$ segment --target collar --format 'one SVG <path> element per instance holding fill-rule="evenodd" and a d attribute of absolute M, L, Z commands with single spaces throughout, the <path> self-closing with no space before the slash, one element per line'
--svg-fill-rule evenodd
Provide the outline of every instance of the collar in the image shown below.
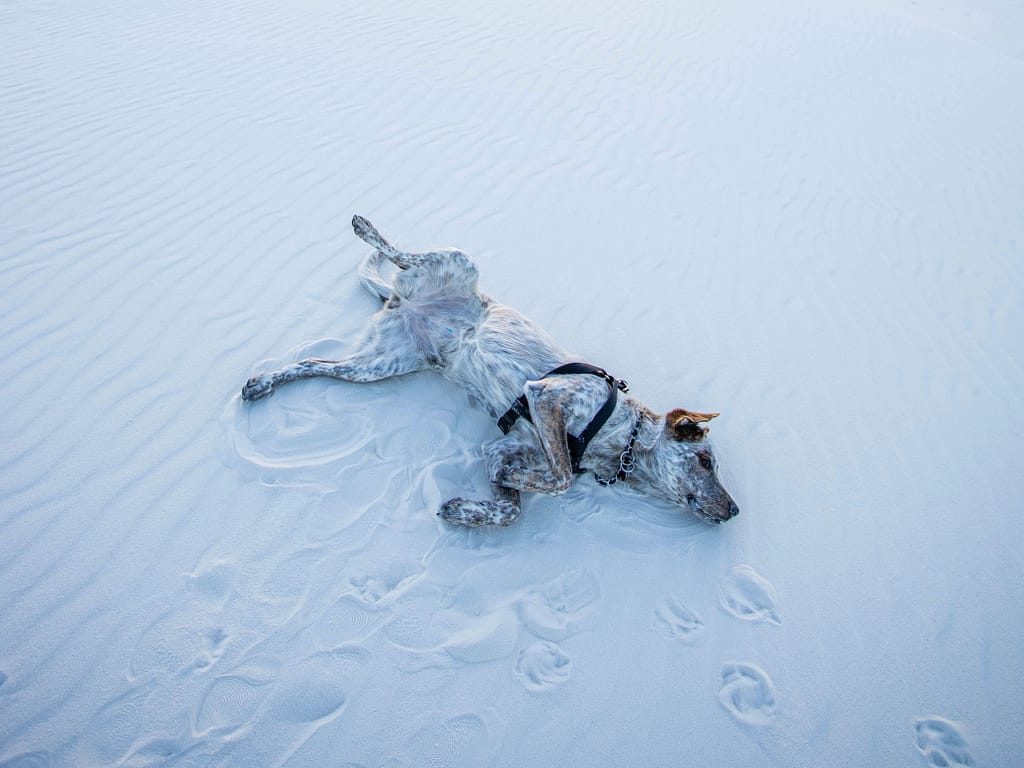
<path fill-rule="evenodd" d="M 641 413 L 637 418 L 629 437 L 626 447 L 619 457 L 619 466 L 617 472 L 610 478 L 602 478 L 596 471 L 593 473 L 597 482 L 602 485 L 607 486 L 614 485 L 618 480 L 626 481 L 635 469 L 636 464 L 633 452 L 635 442 L 643 421 L 643 414 Z"/>

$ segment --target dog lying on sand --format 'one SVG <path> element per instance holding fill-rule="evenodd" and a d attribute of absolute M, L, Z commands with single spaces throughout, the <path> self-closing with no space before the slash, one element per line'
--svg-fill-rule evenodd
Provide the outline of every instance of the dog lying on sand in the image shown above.
<path fill-rule="evenodd" d="M 685 508 L 709 523 L 719 524 L 735 516 L 739 509 L 716 476 L 717 464 L 703 424 L 719 414 L 675 409 L 662 417 L 626 394 L 626 383 L 589 364 L 568 362 L 568 356 L 548 335 L 517 311 L 497 303 L 478 290 L 478 269 L 469 255 L 454 249 L 409 254 L 396 249 L 365 219 L 356 215 L 351 221 L 356 235 L 374 248 L 359 270 L 363 285 L 385 304 L 374 316 L 356 351 L 339 361 L 309 359 L 248 379 L 241 396 L 248 402 L 266 397 L 282 384 L 303 378 L 326 376 L 352 382 L 369 382 L 431 369 L 463 388 L 495 418 L 505 435 L 483 446 L 485 462 L 495 498 L 486 500 L 450 499 L 437 514 L 449 523 L 473 526 L 512 524 L 520 515 L 522 491 L 559 495 L 568 489 L 575 474 L 591 471 L 603 485 L 618 483 Z M 385 258 L 398 268 L 393 283 L 387 283 L 378 270 Z"/>

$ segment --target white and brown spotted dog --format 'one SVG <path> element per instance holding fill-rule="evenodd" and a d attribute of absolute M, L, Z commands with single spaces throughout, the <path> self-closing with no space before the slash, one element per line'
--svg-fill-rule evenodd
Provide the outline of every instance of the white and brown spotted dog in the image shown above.
<path fill-rule="evenodd" d="M 352 222 L 356 234 L 376 250 L 362 264 L 360 275 L 365 288 L 384 301 L 354 353 L 338 361 L 306 360 L 248 379 L 241 396 L 249 401 L 267 397 L 280 385 L 303 377 L 326 376 L 353 382 L 367 382 L 432 369 L 463 388 L 496 419 L 504 414 L 502 428 L 509 433 L 484 446 L 485 461 L 496 499 L 487 500 L 452 499 L 442 505 L 439 516 L 448 522 L 471 526 L 511 524 L 520 515 L 520 491 L 561 494 L 569 488 L 574 472 L 591 471 L 606 485 L 617 480 L 639 492 L 666 499 L 715 524 L 734 517 L 739 510 L 716 476 L 716 462 L 702 424 L 715 416 L 676 409 L 662 417 L 629 396 L 617 397 L 616 388 L 626 388 L 599 369 L 566 373 L 553 372 L 571 358 L 539 328 L 516 311 L 493 301 L 478 290 L 478 270 L 470 256 L 454 248 L 416 254 L 398 251 L 366 220 L 356 215 Z M 398 267 L 393 284 L 386 283 L 378 270 L 384 258 Z M 591 427 L 598 427 L 588 442 L 578 440 Z M 598 425 L 594 416 L 600 412 L 607 419 Z"/>

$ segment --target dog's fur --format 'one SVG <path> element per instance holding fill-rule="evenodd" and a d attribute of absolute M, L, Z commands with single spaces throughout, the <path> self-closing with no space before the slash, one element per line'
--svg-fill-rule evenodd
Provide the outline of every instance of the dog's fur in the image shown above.
<path fill-rule="evenodd" d="M 305 377 L 326 376 L 354 382 L 367 382 L 432 369 L 463 388 L 496 419 L 525 393 L 533 423 L 521 418 L 508 434 L 484 446 L 485 461 L 496 499 L 487 500 L 450 499 L 437 514 L 447 521 L 470 526 L 511 524 L 520 515 L 520 491 L 561 494 L 569 488 L 573 475 L 566 434 L 580 434 L 609 395 L 608 384 L 600 377 L 580 374 L 545 376 L 547 372 L 572 359 L 529 319 L 478 292 L 478 268 L 469 256 L 454 248 L 412 255 L 393 248 L 368 221 L 356 215 L 352 222 L 356 235 L 375 248 L 359 270 L 363 285 L 386 304 L 374 317 L 356 352 L 338 361 L 306 360 L 249 379 L 242 391 L 243 400 L 256 400 L 270 395 L 281 384 Z M 737 507 L 716 476 L 716 463 L 702 423 L 717 415 L 677 409 L 661 417 L 628 396 L 621 396 L 612 414 L 584 452 L 580 467 L 610 477 L 619 470 L 619 459 L 636 424 L 638 429 L 634 447 L 635 470 L 620 482 L 636 490 L 668 500 L 715 524 L 737 515 Z M 399 268 L 392 285 L 383 279 L 378 269 L 385 258 Z"/>

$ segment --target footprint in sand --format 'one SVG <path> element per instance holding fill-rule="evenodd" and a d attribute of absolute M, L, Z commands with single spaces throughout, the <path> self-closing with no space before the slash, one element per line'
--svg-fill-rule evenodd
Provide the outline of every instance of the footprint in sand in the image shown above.
<path fill-rule="evenodd" d="M 146 628 L 139 640 L 129 663 L 129 676 L 135 678 L 154 673 L 178 673 L 191 667 L 195 667 L 200 660 L 204 643 L 201 630 L 192 622 L 190 617 L 175 610 L 166 612 Z"/>
<path fill-rule="evenodd" d="M 227 647 L 229 636 L 223 628 L 211 623 L 209 614 L 195 606 L 196 610 L 192 610 L 188 607 L 174 607 L 164 612 L 143 631 L 129 660 L 128 671 L 129 678 L 133 680 L 152 674 L 180 674 L 185 672 L 206 670 L 218 662 Z"/>
<path fill-rule="evenodd" d="M 772 681 L 764 671 L 753 665 L 740 662 L 729 662 L 722 666 L 720 673 L 718 698 L 727 711 L 741 724 L 756 726 L 765 726 L 776 714 L 776 700 L 774 687 Z"/>
<path fill-rule="evenodd" d="M 728 612 L 740 619 L 753 622 L 766 622 L 781 625 L 777 604 L 777 596 L 774 586 L 748 565 L 742 564 L 732 568 L 721 584 L 720 604 Z"/>
<path fill-rule="evenodd" d="M 515 666 L 515 672 L 526 689 L 532 692 L 541 692 L 562 684 L 569 679 L 571 672 L 571 659 L 555 644 L 548 641 L 539 641 L 526 648 L 520 653 Z"/>
<path fill-rule="evenodd" d="M 658 604 L 655 611 L 659 626 L 668 637 L 681 640 L 688 643 L 696 642 L 704 626 L 703 622 L 696 613 L 673 597 L 669 596 L 662 599 Z"/>
<path fill-rule="evenodd" d="M 257 706 L 257 696 L 255 687 L 245 679 L 227 674 L 216 679 L 208 690 L 198 713 L 195 730 L 202 732 L 212 729 L 233 731 L 249 720 Z"/>
<path fill-rule="evenodd" d="M 314 636 L 324 647 L 335 647 L 345 642 L 363 639 L 375 629 L 383 620 L 383 614 L 372 609 L 368 605 L 351 595 L 344 595 L 324 611 L 313 627 Z"/>
<path fill-rule="evenodd" d="M 370 562 L 354 562 L 347 571 L 350 594 L 359 599 L 369 607 L 374 609 L 386 606 L 397 599 L 420 580 L 425 569 L 423 565 L 398 554 L 390 555 L 377 554 Z M 373 544 L 367 544 L 363 549 L 364 554 L 373 551 Z"/>
<path fill-rule="evenodd" d="M 518 640 L 520 625 L 509 608 L 502 608 L 469 620 L 465 616 L 453 626 L 455 615 L 439 615 L 435 617 L 439 623 L 425 625 L 414 616 L 404 615 L 385 626 L 384 633 L 397 648 L 407 651 L 398 661 L 399 668 L 408 672 L 417 672 L 430 667 L 446 668 L 451 666 L 489 662 L 510 657 L 514 651 Z M 438 643 L 430 646 L 417 648 L 410 644 L 419 644 L 432 635 L 441 637 Z"/>
<path fill-rule="evenodd" d="M 953 722 L 937 716 L 923 718 L 916 718 L 915 723 L 915 746 L 929 766 L 936 768 L 971 768 L 976 765 L 969 752 L 967 743 Z"/>
<path fill-rule="evenodd" d="M 362 674 L 371 659 L 371 652 L 360 646 L 350 646 L 339 650 L 315 654 L 294 667 L 282 671 L 277 691 L 270 706 L 270 713 L 280 721 L 299 723 L 314 722 L 333 716 L 343 708 L 347 700 L 346 689 L 353 685 Z"/>
<path fill-rule="evenodd" d="M 539 638 L 552 641 L 562 640 L 593 608 L 601 596 L 600 587 L 594 574 L 588 570 L 573 569 L 529 592 L 522 601 L 519 608 L 521 619 L 525 628 Z"/>
<path fill-rule="evenodd" d="M 217 677 L 208 688 L 196 716 L 195 730 L 200 733 L 212 730 L 224 733 L 233 732 L 250 722 L 277 677 L 280 664 L 276 658 L 260 657 L 251 660 L 227 674 Z"/>
<path fill-rule="evenodd" d="M 338 681 L 312 673 L 308 673 L 294 678 L 287 683 L 275 700 L 271 710 L 272 714 L 281 721 L 298 723 L 313 722 L 323 719 L 339 711 L 347 701 L 344 691 Z"/>
<path fill-rule="evenodd" d="M 460 765 L 470 766 L 487 764 L 489 737 L 487 727 L 481 718 L 474 714 L 468 713 L 450 719 L 438 725 L 427 726 L 416 733 L 408 744 L 409 752 L 412 758 L 409 764 L 439 768 Z"/>

